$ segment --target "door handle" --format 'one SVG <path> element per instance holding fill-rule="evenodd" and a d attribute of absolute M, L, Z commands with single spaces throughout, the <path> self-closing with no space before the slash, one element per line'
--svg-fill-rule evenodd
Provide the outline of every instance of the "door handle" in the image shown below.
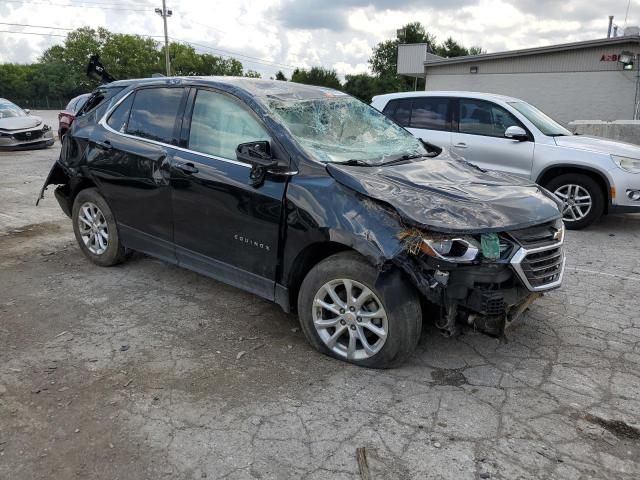
<path fill-rule="evenodd" d="M 180 170 L 188 174 L 192 174 L 197 173 L 199 171 L 197 167 L 195 167 L 193 163 L 185 163 L 179 162 L 181 163 L 176 163 L 175 167 Z"/>
<path fill-rule="evenodd" d="M 110 150 L 114 147 L 110 144 L 112 143 L 108 140 L 101 141 L 103 142 L 97 141 L 96 140 L 95 145 L 104 150 Z"/>
<path fill-rule="evenodd" d="M 456 144 L 453 146 L 456 148 L 464 149 L 468 148 L 466 143 L 461 142 Z"/>

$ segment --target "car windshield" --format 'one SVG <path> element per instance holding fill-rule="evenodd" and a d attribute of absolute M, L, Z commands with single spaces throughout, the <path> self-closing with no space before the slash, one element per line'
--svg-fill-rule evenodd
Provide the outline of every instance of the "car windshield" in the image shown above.
<path fill-rule="evenodd" d="M 544 135 L 551 136 L 561 136 L 572 135 L 572 133 L 554 120 L 535 107 L 525 102 L 507 102 L 514 108 L 523 115 L 541 131 Z"/>
<path fill-rule="evenodd" d="M 26 112 L 16 105 L 10 102 L 0 102 L 0 119 L 4 118 L 21 117 L 26 116 Z"/>
<path fill-rule="evenodd" d="M 266 97 L 262 99 L 266 107 L 280 123 L 284 125 L 305 151 L 316 160 L 325 163 L 350 163 L 373 166 L 400 160 L 419 157 L 428 153 L 418 139 L 373 108 L 348 95 L 340 94 L 332 94 L 321 98 L 297 99 Z"/>

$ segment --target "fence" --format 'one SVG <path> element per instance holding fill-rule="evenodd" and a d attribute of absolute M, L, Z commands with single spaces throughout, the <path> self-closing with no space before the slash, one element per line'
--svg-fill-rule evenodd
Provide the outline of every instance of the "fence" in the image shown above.
<path fill-rule="evenodd" d="M 63 110 L 71 99 L 67 99 L 58 97 L 42 97 L 35 99 L 20 99 L 8 98 L 8 99 L 22 108 L 34 110 Z"/>

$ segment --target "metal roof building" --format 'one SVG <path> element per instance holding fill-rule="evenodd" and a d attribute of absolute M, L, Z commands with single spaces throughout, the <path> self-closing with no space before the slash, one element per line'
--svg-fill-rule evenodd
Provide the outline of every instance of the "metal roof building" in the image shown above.
<path fill-rule="evenodd" d="M 560 122 L 567 123 L 574 120 L 618 120 L 639 118 L 640 86 L 640 36 L 635 28 L 632 35 L 463 57 L 443 58 L 428 52 L 426 44 L 399 45 L 397 69 L 399 74 L 425 79 L 425 90 L 457 90 L 496 93 L 521 98 L 535 105 Z"/>

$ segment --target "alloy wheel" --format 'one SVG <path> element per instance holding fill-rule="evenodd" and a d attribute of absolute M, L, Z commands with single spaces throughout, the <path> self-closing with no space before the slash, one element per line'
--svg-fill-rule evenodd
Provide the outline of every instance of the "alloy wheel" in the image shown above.
<path fill-rule="evenodd" d="M 557 188 L 554 193 L 563 203 L 562 213 L 564 221 L 569 222 L 575 222 L 583 219 L 588 215 L 592 208 L 593 201 L 589 192 L 582 186 L 574 184 L 567 184 Z"/>
<path fill-rule="evenodd" d="M 371 289 L 356 281 L 349 279 L 335 279 L 324 284 L 318 291 L 313 300 L 313 321 L 316 331 L 323 342 L 331 351 L 340 356 L 352 360 L 362 360 L 372 357 L 380 351 L 388 337 L 388 321 L 386 312 L 381 302 Z"/>
<path fill-rule="evenodd" d="M 107 250 L 109 239 L 108 228 L 106 220 L 102 212 L 97 205 L 91 202 L 86 202 L 80 206 L 78 214 L 78 226 L 81 237 L 85 245 L 90 252 L 96 255 L 101 255 Z"/>

